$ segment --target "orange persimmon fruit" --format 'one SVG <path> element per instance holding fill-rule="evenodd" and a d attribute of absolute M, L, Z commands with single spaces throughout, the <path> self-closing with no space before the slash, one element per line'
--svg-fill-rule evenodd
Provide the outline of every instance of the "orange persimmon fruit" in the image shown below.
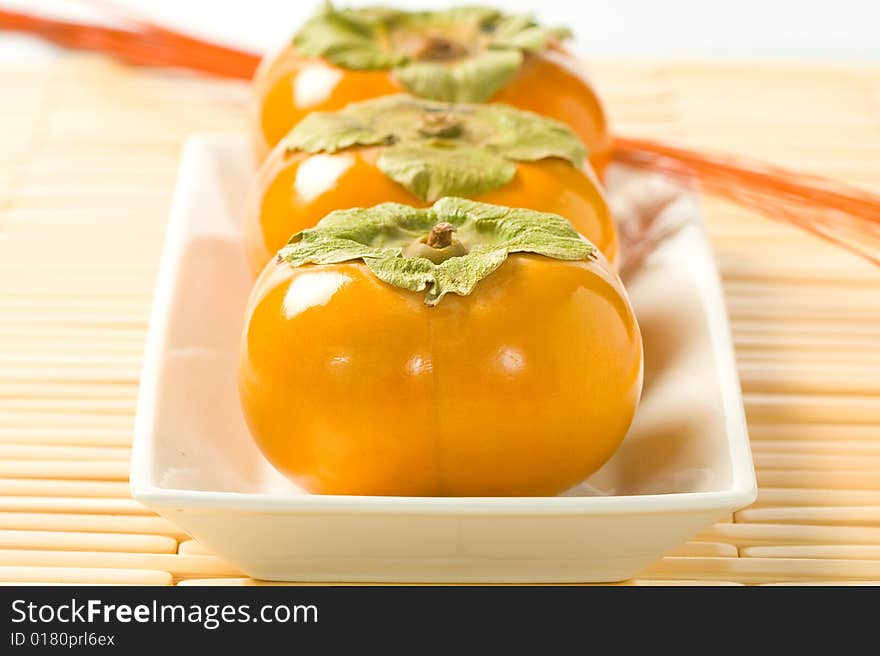
<path fill-rule="evenodd" d="M 303 26 L 288 45 L 278 53 L 263 60 L 254 77 L 251 125 L 254 152 L 260 162 L 291 128 L 312 111 L 332 111 L 353 103 L 383 95 L 405 92 L 431 100 L 468 103 L 501 102 L 559 120 L 575 131 L 587 147 L 591 161 L 600 176 L 611 157 L 611 138 L 603 105 L 576 58 L 561 47 L 567 31 L 542 28 L 527 17 L 506 14 L 486 7 L 460 7 L 447 10 L 411 12 L 383 8 L 335 9 L 328 4 Z"/>
<path fill-rule="evenodd" d="M 484 202 L 563 215 L 614 264 L 618 248 L 617 230 L 600 186 L 585 156 L 584 146 L 568 127 L 557 121 L 499 103 L 482 105 L 448 104 L 398 94 L 353 104 L 334 112 L 314 112 L 298 124 L 278 145 L 261 167 L 248 199 L 245 221 L 245 247 L 255 275 L 294 233 L 313 226 L 333 209 L 374 206 L 385 201 L 425 207 L 442 196 L 465 197 Z"/>
<path fill-rule="evenodd" d="M 388 203 L 371 208 L 337 211 L 295 236 L 263 272 L 252 291 L 242 338 L 239 384 L 244 413 L 253 437 L 270 463 L 310 493 L 327 494 L 427 496 L 552 496 L 585 479 L 612 455 L 628 430 L 641 393 L 642 343 L 636 320 L 622 285 L 601 254 L 561 217 L 444 197 L 428 209 Z"/>

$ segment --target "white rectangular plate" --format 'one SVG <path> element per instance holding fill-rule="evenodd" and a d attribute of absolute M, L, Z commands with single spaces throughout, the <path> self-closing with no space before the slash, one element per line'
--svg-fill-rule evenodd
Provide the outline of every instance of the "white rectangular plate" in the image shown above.
<path fill-rule="evenodd" d="M 604 468 L 564 496 L 543 498 L 418 498 L 309 495 L 288 482 L 266 462 L 250 438 L 239 407 L 236 378 L 239 339 L 250 283 L 239 228 L 247 185 L 252 177 L 250 153 L 244 138 L 236 137 L 193 137 L 185 147 L 159 275 L 139 397 L 131 478 L 134 497 L 180 526 L 207 547 L 254 578 L 309 581 L 419 581 L 578 582 L 623 580 L 721 517 L 754 501 L 756 486 L 721 286 L 693 197 L 681 196 L 662 211 L 693 219 L 660 246 L 627 285 L 644 336 L 646 372 L 642 404 L 625 443 Z M 634 185 L 617 182 L 608 190 L 616 205 L 624 207 Z"/>

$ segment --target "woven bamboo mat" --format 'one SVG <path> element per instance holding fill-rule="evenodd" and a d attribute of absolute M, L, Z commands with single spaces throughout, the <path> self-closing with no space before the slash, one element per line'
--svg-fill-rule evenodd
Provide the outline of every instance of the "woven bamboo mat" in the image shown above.
<path fill-rule="evenodd" d="M 49 63 L 0 67 L 0 470 L 0 582 L 250 584 L 239 572 L 130 499 L 127 482 L 133 414 L 148 313 L 181 140 L 191 132 L 244 130 L 244 85 L 125 68 L 100 58 L 73 56 Z M 795 230 L 710 199 L 705 203 L 731 315 L 760 488 L 757 504 L 718 524 L 644 571 L 635 583 L 880 582 L 880 271 Z M 592 67 L 620 134 L 666 138 L 744 153 L 880 190 L 880 68 L 845 69 L 742 65 L 593 63 Z"/>

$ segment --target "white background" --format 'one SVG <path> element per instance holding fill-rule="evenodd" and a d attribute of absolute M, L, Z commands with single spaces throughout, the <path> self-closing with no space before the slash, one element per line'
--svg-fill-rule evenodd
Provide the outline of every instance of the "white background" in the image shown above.
<path fill-rule="evenodd" d="M 585 0 L 581 2 L 554 0 L 494 0 L 494 4 L 507 10 L 533 13 L 546 22 L 573 26 L 578 37 L 576 49 L 584 55 L 600 57 L 658 58 L 763 59 L 880 62 L 880 0 Z M 113 0 L 117 5 L 138 10 L 145 16 L 216 39 L 261 51 L 274 47 L 285 40 L 318 3 L 313 0 Z M 0 0 L 0 7 L 45 12 L 70 18 L 95 16 L 74 0 Z M 51 55 L 51 50 L 34 45 L 30 39 L 0 34 L 0 58 Z M 450 1 L 376 0 L 366 2 L 340 0 L 339 5 L 378 4 L 418 7 L 452 5 Z"/>

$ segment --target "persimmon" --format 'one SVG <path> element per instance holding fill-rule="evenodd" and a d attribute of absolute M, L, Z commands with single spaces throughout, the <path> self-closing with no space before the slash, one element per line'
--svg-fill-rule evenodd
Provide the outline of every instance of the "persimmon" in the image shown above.
<path fill-rule="evenodd" d="M 613 454 L 629 428 L 641 393 L 642 347 L 638 325 L 622 285 L 601 254 L 562 217 L 445 197 L 428 209 L 388 203 L 371 208 L 342 210 L 329 214 L 316 227 L 299 232 L 262 273 L 251 294 L 242 340 L 239 383 L 245 417 L 258 446 L 277 469 L 313 494 L 433 496 L 524 496 L 557 494 L 589 476 Z"/>
<path fill-rule="evenodd" d="M 254 76 L 251 126 L 254 151 L 259 161 L 309 112 L 337 110 L 351 103 L 401 91 L 432 100 L 469 103 L 502 102 L 559 120 L 573 129 L 587 146 L 593 165 L 600 175 L 611 157 L 611 139 L 603 105 L 577 60 L 560 45 L 567 31 L 543 28 L 527 17 L 511 15 L 486 7 L 460 7 L 446 10 L 411 12 L 381 8 L 335 9 L 328 4 L 301 27 L 290 43 L 276 55 L 264 59 Z"/>
<path fill-rule="evenodd" d="M 278 146 L 262 166 L 250 194 L 245 221 L 245 246 L 255 274 L 297 232 L 313 226 L 331 210 L 349 207 L 366 207 L 389 201 L 424 207 L 442 196 L 458 196 L 501 205 L 531 209 L 564 216 L 610 260 L 615 261 L 618 245 L 617 231 L 601 189 L 586 159 L 583 145 L 569 128 L 560 122 L 501 104 L 477 105 L 447 104 L 399 94 L 353 104 L 335 112 L 315 112 L 298 124 Z"/>

